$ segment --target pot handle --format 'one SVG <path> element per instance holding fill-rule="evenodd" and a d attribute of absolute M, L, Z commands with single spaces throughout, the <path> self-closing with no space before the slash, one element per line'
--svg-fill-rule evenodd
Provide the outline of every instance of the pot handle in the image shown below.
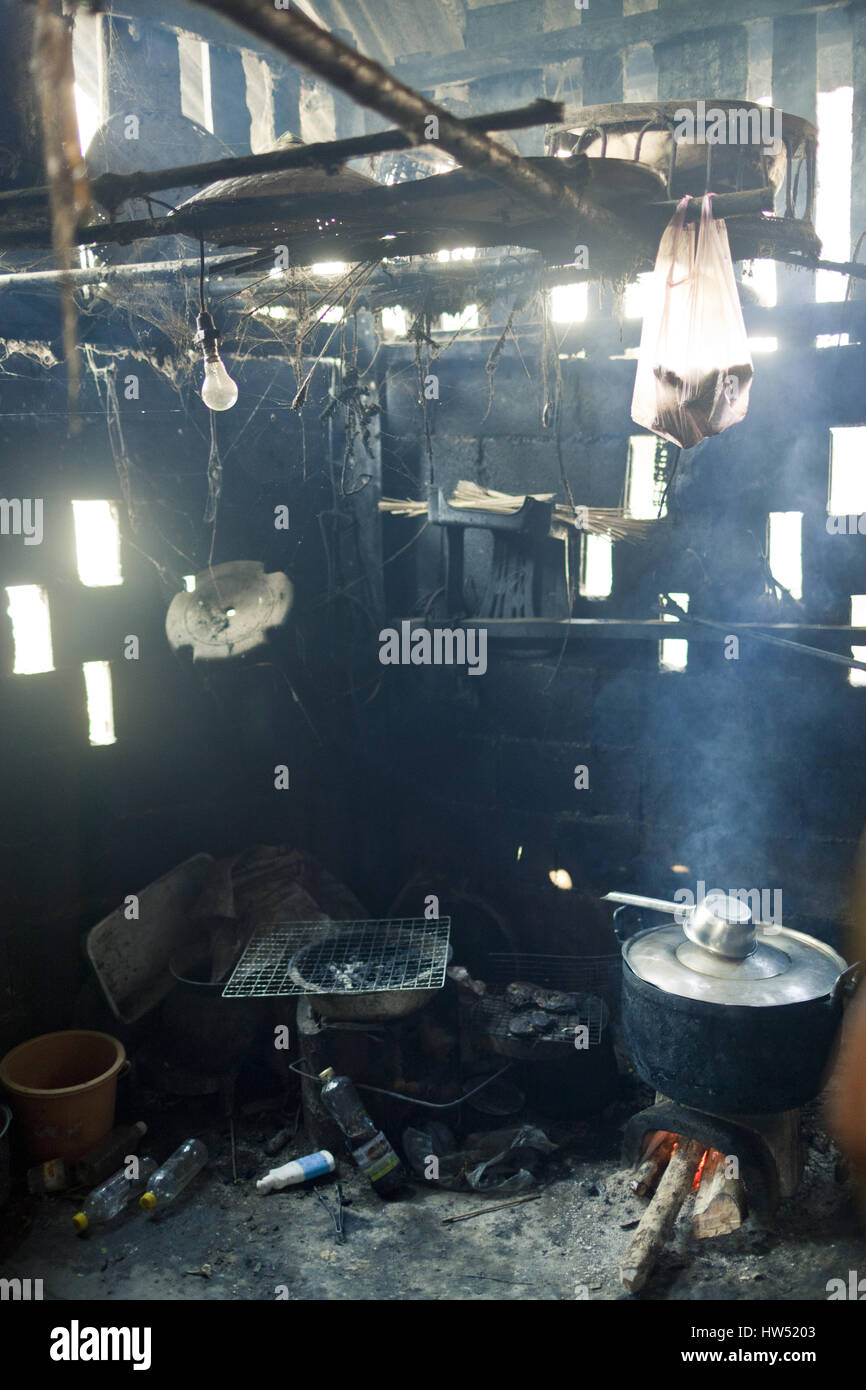
<path fill-rule="evenodd" d="M 623 944 L 642 927 L 642 913 L 640 907 L 634 904 L 624 904 L 616 908 L 613 914 L 613 929 L 618 941 Z"/>
<path fill-rule="evenodd" d="M 684 905 L 660 899 L 622 892 L 614 891 L 604 895 L 602 900 L 619 903 L 625 905 L 671 914 L 683 911 Z"/>
<path fill-rule="evenodd" d="M 864 967 L 863 962 L 857 962 L 840 973 L 834 985 L 830 999 L 831 1007 L 840 1001 L 844 1004 L 852 999 L 858 987 Z"/>

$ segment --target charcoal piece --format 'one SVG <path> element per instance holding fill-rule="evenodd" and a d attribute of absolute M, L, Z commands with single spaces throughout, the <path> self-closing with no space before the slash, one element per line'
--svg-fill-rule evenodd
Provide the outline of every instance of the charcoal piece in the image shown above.
<path fill-rule="evenodd" d="M 516 981 L 509 984 L 505 991 L 505 998 L 511 1004 L 521 1007 L 531 1005 L 535 1000 L 536 995 L 539 991 L 539 987 L 531 983 L 523 981 Z"/>
<path fill-rule="evenodd" d="M 578 1010 L 578 996 L 562 991 L 540 989 L 535 992 L 534 1002 L 540 1010 L 550 1013 L 572 1013 Z"/>
<path fill-rule="evenodd" d="M 543 1034 L 551 1029 L 554 1025 L 554 1019 L 548 1014 L 537 1011 L 532 1011 L 519 1014 L 509 1022 L 509 1033 L 518 1037 L 533 1037 Z"/>

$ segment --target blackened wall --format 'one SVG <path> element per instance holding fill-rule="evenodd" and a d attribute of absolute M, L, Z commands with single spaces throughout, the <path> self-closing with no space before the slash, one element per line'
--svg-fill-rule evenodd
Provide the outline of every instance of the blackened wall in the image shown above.
<path fill-rule="evenodd" d="M 838 942 L 853 853 L 866 818 L 862 766 L 866 748 L 866 691 L 850 686 L 845 669 L 743 639 L 738 659 L 726 660 L 722 633 L 707 642 L 691 641 L 686 672 L 659 671 L 657 642 L 574 639 L 535 648 L 491 637 L 486 675 L 421 666 L 385 667 L 394 751 L 389 772 L 404 860 L 419 865 L 425 892 L 446 892 L 454 882 L 471 883 L 500 907 L 527 948 L 592 952 L 610 948 L 609 909 L 596 899 L 612 887 L 668 897 L 679 887 L 781 889 L 786 923 Z M 815 350 L 814 319 L 766 313 L 751 332 L 778 334 L 779 351 L 758 356 L 747 420 L 682 458 L 671 495 L 671 515 L 641 547 L 614 547 L 614 590 L 608 601 L 577 600 L 579 616 L 657 618 L 656 595 L 669 590 L 690 592 L 692 612 L 723 620 L 759 621 L 769 614 L 755 584 L 769 510 L 803 511 L 804 600 L 799 609 L 787 603 L 773 617 L 819 623 L 848 623 L 850 595 L 866 589 L 862 537 L 826 533 L 829 427 L 863 423 L 863 347 Z M 555 491 L 563 499 L 555 441 L 542 425 L 539 356 L 530 339 L 500 360 L 492 409 L 487 417 L 486 345 L 437 360 L 440 399 L 430 404 L 434 476 L 448 491 L 459 477 L 512 492 Z M 622 345 L 611 344 L 611 325 L 576 327 L 564 346 L 587 356 L 563 361 L 561 453 L 576 503 L 611 506 L 621 502 L 628 444 L 634 363 L 623 355 L 639 330 L 626 324 Z M 442 540 L 435 527 L 389 517 L 388 543 L 394 553 L 416 539 L 387 569 L 390 618 L 429 616 L 442 622 Z M 388 392 L 385 490 L 405 489 L 407 471 L 427 479 L 417 400 L 398 371 Z M 572 893 L 554 888 L 548 874 L 564 867 L 575 883 Z M 589 789 L 575 789 L 574 768 L 583 763 L 589 769 Z M 825 634 L 824 645 L 851 654 L 844 640 Z"/>
<path fill-rule="evenodd" d="M 297 384 L 285 362 L 232 364 L 242 388 L 238 408 L 218 423 L 225 477 L 213 561 L 253 558 L 290 573 L 297 599 L 286 631 L 265 659 L 211 675 L 168 649 L 162 623 L 180 574 L 206 566 L 211 534 L 202 524 L 208 425 L 194 391 L 178 392 L 142 366 L 141 400 L 120 406 L 140 504 L 141 532 L 125 531 L 123 588 L 84 590 L 75 576 L 70 498 L 120 495 L 102 404 L 86 381 L 80 435 L 68 436 L 62 375 L 21 360 L 1 391 L 4 496 L 45 496 L 47 538 L 39 548 L 2 538 L 3 584 L 44 583 L 51 603 L 56 672 L 13 677 L 7 632 L 0 680 L 6 1041 L 73 1020 L 77 990 L 91 976 L 81 948 L 86 930 L 124 898 L 190 854 L 281 840 L 308 848 L 357 891 L 372 913 L 421 912 L 430 893 L 453 915 L 459 952 L 481 972 L 489 950 L 509 944 L 579 954 L 610 949 L 609 910 L 597 897 L 613 887 L 664 895 L 703 879 L 709 886 L 782 889 L 786 921 L 836 940 L 856 840 L 866 817 L 860 765 L 866 741 L 863 690 L 850 687 L 844 670 L 744 642 L 737 661 L 724 660 L 722 642 L 691 642 L 686 673 L 659 672 L 656 641 L 575 640 L 531 647 L 490 639 L 486 673 L 378 664 L 379 626 L 424 613 L 445 620 L 441 535 L 414 522 L 385 517 L 386 566 L 378 567 L 377 478 L 347 506 L 339 493 L 341 413 L 320 422 L 331 378 L 317 379 L 301 426 L 289 406 Z M 752 557 L 770 508 L 804 511 L 805 619 L 846 622 L 850 594 L 866 590 L 861 537 L 828 535 L 825 526 L 829 426 L 862 423 L 862 347 L 815 351 L 808 331 L 779 318 L 780 352 L 759 357 L 748 419 L 680 465 L 668 521 L 642 547 L 615 547 L 615 591 L 605 603 L 577 600 L 578 615 L 655 617 L 655 595 L 667 589 L 691 592 L 693 611 L 749 620 L 754 595 L 730 557 Z M 538 345 L 526 334 L 522 362 L 508 350 L 498 369 L 490 414 L 483 339 L 439 359 L 440 396 L 431 411 L 434 470 L 446 491 L 463 476 L 509 491 L 562 491 L 555 441 L 543 427 Z M 564 358 L 560 447 L 576 502 L 616 506 L 623 486 L 634 368 L 614 327 L 585 331 L 585 359 Z M 397 348 L 382 353 L 384 492 L 419 496 L 426 469 L 415 373 Z M 111 661 L 118 743 L 106 749 L 88 746 L 81 661 Z M 479 593 L 489 554 L 482 537 L 469 559 Z M 275 764 L 291 767 L 290 792 L 273 789 Z M 141 637 L 140 661 L 122 659 L 127 633 Z M 273 507 L 290 506 L 290 531 L 275 532 Z M 550 883 L 552 868 L 569 872 L 572 892 Z M 563 585 L 549 600 L 555 617 L 565 612 Z M 589 788 L 574 788 L 576 766 L 587 765 Z M 385 575 L 385 618 L 376 590 Z"/>
<path fill-rule="evenodd" d="M 230 362 L 242 391 L 236 409 L 216 422 L 224 473 L 212 562 L 251 558 L 290 574 L 296 595 L 288 626 L 271 644 L 237 663 L 192 663 L 189 648 L 174 654 L 165 639 L 165 612 L 184 575 L 207 569 L 213 534 L 204 521 L 210 419 L 193 383 L 178 391 L 145 363 L 117 357 L 120 422 L 128 455 L 136 526 L 127 517 L 106 424 L 105 405 L 86 371 L 77 434 L 69 434 L 64 371 L 13 355 L 0 385 L 0 497 L 44 500 L 44 540 L 28 547 L 20 535 L 0 535 L 0 585 L 40 584 L 48 593 L 55 671 L 34 675 L 12 674 L 12 635 L 3 592 L 0 634 L 0 878 L 2 893 L 0 1042 L 10 1045 L 37 1030 L 64 1027 L 74 1020 L 78 990 L 92 977 L 82 949 L 87 930 L 131 894 L 195 852 L 226 853 L 260 841 L 310 848 L 361 894 L 375 897 L 374 812 L 379 751 L 371 747 L 377 721 L 361 713 L 378 680 L 376 586 L 381 576 L 366 554 L 376 516 L 373 482 L 347 508 L 337 496 L 343 445 L 340 422 L 319 420 L 334 381 L 326 363 L 313 379 L 304 420 L 289 408 L 298 384 L 286 360 Z M 109 498 L 121 504 L 124 584 L 116 588 L 85 588 L 76 575 L 71 499 Z M 90 747 L 82 662 L 110 662 L 117 743 Z M 138 399 L 126 401 L 123 383 L 131 370 L 138 376 Z M 275 766 L 289 767 L 290 789 L 275 789 Z M 125 637 L 139 637 L 139 659 L 124 659 Z M 289 530 L 274 527 L 277 505 L 289 506 Z M 364 462 L 375 483 L 375 459 Z"/>

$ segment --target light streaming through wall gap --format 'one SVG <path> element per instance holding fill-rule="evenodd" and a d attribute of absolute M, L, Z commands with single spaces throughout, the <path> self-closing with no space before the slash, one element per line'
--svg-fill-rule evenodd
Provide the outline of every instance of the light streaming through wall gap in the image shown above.
<path fill-rule="evenodd" d="M 551 317 L 553 322 L 567 324 L 586 320 L 588 311 L 588 286 L 586 282 L 551 287 L 550 295 Z"/>
<path fill-rule="evenodd" d="M 630 516 L 639 519 L 656 519 L 659 515 L 659 509 L 664 491 L 664 476 L 656 470 L 658 438 L 654 435 L 645 434 L 629 437 L 629 444 L 626 476 L 625 509 Z M 660 516 L 665 516 L 667 512 L 666 502 Z"/>
<path fill-rule="evenodd" d="M 644 272 L 639 274 L 636 280 L 627 284 L 624 291 L 623 300 L 623 318 L 628 319 L 642 319 L 645 313 L 650 289 L 653 279 L 653 272 Z"/>
<path fill-rule="evenodd" d="M 79 143 L 82 154 L 86 152 L 101 122 L 97 103 L 77 82 L 73 89 L 74 102 L 79 138 Z"/>
<path fill-rule="evenodd" d="M 790 593 L 794 599 L 801 600 L 803 593 L 802 547 L 802 512 L 770 512 L 768 520 L 768 563 L 773 578 Z"/>
<path fill-rule="evenodd" d="M 383 332 L 387 338 L 404 338 L 408 331 L 408 319 L 405 309 L 398 305 L 383 308 L 381 320 Z"/>
<path fill-rule="evenodd" d="M 580 595 L 587 598 L 596 599 L 608 598 L 612 590 L 612 542 L 609 537 L 585 532 L 582 536 L 581 563 L 579 586 Z"/>
<path fill-rule="evenodd" d="M 110 664 L 105 661 L 83 663 L 89 730 L 89 741 L 92 746 L 113 745 L 116 741 L 114 722 L 113 695 Z"/>
<path fill-rule="evenodd" d="M 768 353 L 778 351 L 778 338 L 769 336 L 749 337 L 748 345 L 752 354 Z"/>
<path fill-rule="evenodd" d="M 49 603 L 45 589 L 37 585 L 7 586 L 8 612 L 12 628 L 14 648 L 13 675 L 37 674 L 54 671 Z"/>
<path fill-rule="evenodd" d="M 72 501 L 78 576 L 86 587 L 105 587 L 121 585 L 123 581 L 121 565 L 119 518 L 117 504 L 104 500 Z"/>
<path fill-rule="evenodd" d="M 686 670 L 688 661 L 688 641 L 684 639 L 666 639 L 659 642 L 659 666 L 660 670 L 681 672 Z M 689 603 L 689 595 L 685 593 L 671 593 L 670 596 L 683 610 L 688 611 Z M 678 622 L 675 614 L 663 613 L 663 621 Z"/>
<path fill-rule="evenodd" d="M 455 332 L 462 330 L 474 330 L 480 326 L 478 304 L 469 304 L 459 313 L 455 314 L 443 313 L 440 317 L 440 327 L 442 331 Z"/>
<path fill-rule="evenodd" d="M 850 622 L 852 626 L 866 627 L 866 594 L 851 595 L 850 606 Z M 849 683 L 853 686 L 866 686 L 866 672 L 855 668 L 850 668 L 848 674 Z M 854 660 L 866 662 L 866 646 L 851 646 L 851 654 Z"/>
<path fill-rule="evenodd" d="M 829 489 L 827 510 L 829 515 L 846 516 L 866 512 L 866 426 L 830 427 Z"/>
<path fill-rule="evenodd" d="M 853 123 L 853 86 L 841 86 L 832 91 L 818 91 L 817 96 L 817 184 L 814 225 L 822 247 L 822 259 L 844 263 L 849 260 L 851 246 L 850 237 Z M 817 302 L 843 301 L 846 295 L 848 278 L 835 272 L 818 270 L 815 276 L 815 297 Z"/>

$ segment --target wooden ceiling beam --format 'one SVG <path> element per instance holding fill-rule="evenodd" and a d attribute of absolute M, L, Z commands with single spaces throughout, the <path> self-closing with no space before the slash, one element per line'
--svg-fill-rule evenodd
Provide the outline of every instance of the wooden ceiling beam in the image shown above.
<path fill-rule="evenodd" d="M 412 149 L 412 139 L 401 130 L 387 130 L 371 135 L 283 148 L 262 153 L 227 157 L 208 162 L 123 174 L 108 173 L 96 176 L 90 183 L 92 199 L 106 207 L 116 207 L 129 198 L 172 188 L 195 185 L 203 187 L 210 182 L 252 175 L 262 176 L 290 170 L 316 168 L 331 172 L 350 159 Z M 538 99 L 528 105 L 468 118 L 465 122 L 467 128 L 483 132 L 510 131 L 562 121 L 565 113 L 561 103 Z M 49 189 L 44 184 L 0 193 L 0 213 L 29 205 L 48 207 Z"/>
<path fill-rule="evenodd" d="M 509 190 L 540 215 L 564 215 L 581 222 L 598 240 L 619 240 L 630 256 L 641 258 L 641 247 L 631 228 L 602 207 L 581 199 L 577 193 L 542 167 L 533 164 L 459 120 L 381 66 L 353 50 L 296 10 L 277 10 L 253 0 L 195 0 L 202 8 L 219 13 L 266 42 L 358 103 L 397 125 L 417 144 L 431 141 L 466 167 Z"/>
<path fill-rule="evenodd" d="M 727 0 L 722 11 L 716 0 L 691 0 L 675 11 L 657 10 L 608 19 L 592 17 L 592 8 L 582 13 L 581 23 L 535 35 L 522 35 L 518 41 L 504 37 L 501 43 L 477 49 L 462 49 L 440 57 L 416 57 L 397 61 L 396 72 L 404 81 L 426 90 L 510 71 L 518 64 L 521 68 L 549 66 L 641 43 L 654 44 L 701 32 L 763 19 L 773 19 L 845 7 L 857 12 L 866 8 L 866 0 Z M 728 98 L 741 93 L 722 93 Z"/>

